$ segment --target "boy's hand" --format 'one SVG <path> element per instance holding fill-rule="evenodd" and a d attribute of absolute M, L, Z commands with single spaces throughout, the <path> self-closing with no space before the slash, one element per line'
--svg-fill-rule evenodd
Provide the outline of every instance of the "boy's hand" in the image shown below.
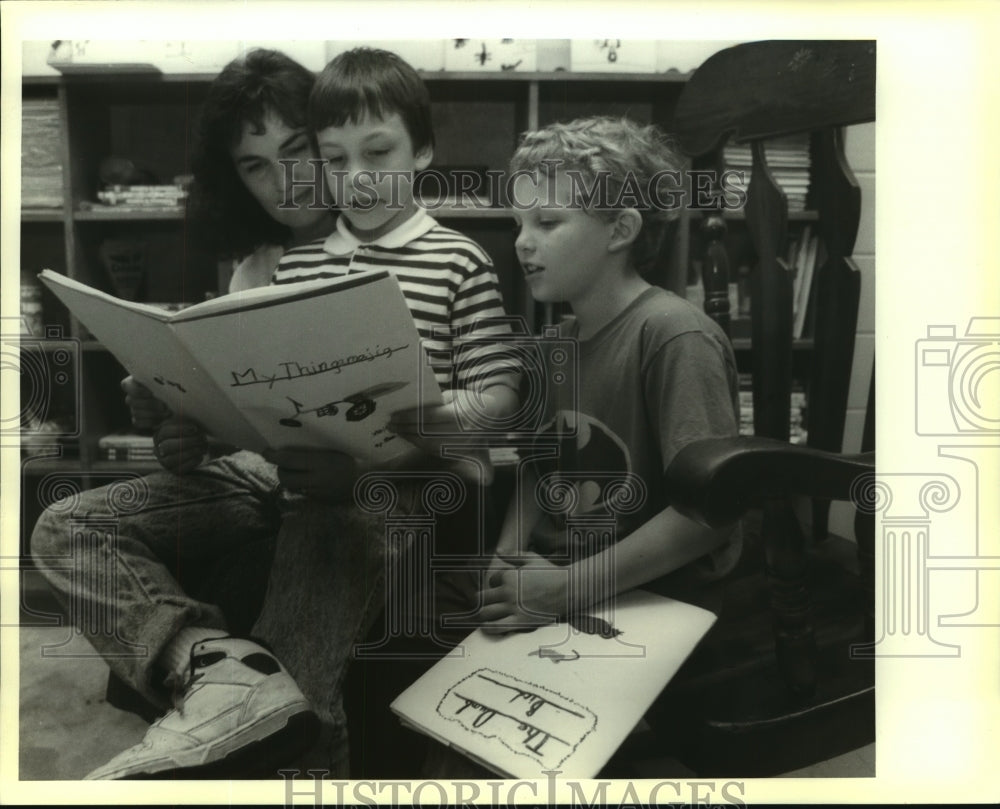
<path fill-rule="evenodd" d="M 264 458 L 277 466 L 279 481 L 288 489 L 314 499 L 331 501 L 345 499 L 351 495 L 355 483 L 360 474 L 356 460 L 351 456 L 338 451 L 307 448 L 294 448 L 282 450 L 270 450 L 264 453 Z"/>
<path fill-rule="evenodd" d="M 169 418 L 161 424 L 154 437 L 154 450 L 159 463 L 167 470 L 176 474 L 184 474 L 192 471 L 200 465 L 208 450 L 207 437 L 199 425 L 193 421 L 175 418 Z"/>
<path fill-rule="evenodd" d="M 502 418 L 508 415 L 516 404 L 515 394 L 508 388 L 497 385 L 485 391 L 451 390 L 442 392 L 444 404 L 396 411 L 391 417 L 388 426 L 390 430 L 431 455 L 440 456 L 441 446 L 455 446 L 466 442 L 481 443 L 483 437 L 498 430 L 502 424 Z"/>
<path fill-rule="evenodd" d="M 121 387 L 125 394 L 125 400 L 130 410 L 133 425 L 140 429 L 154 429 L 170 416 L 171 412 L 166 404 L 154 397 L 151 391 L 132 377 L 128 375 L 121 383 Z"/>
<path fill-rule="evenodd" d="M 388 429 L 430 455 L 439 456 L 441 447 L 448 445 L 455 445 L 461 438 L 454 391 L 445 391 L 443 395 L 444 401 L 442 405 L 411 408 L 394 412 L 389 419 Z"/>
<path fill-rule="evenodd" d="M 502 581 L 502 574 L 509 570 L 516 569 L 518 565 L 516 560 L 511 560 L 495 552 L 488 567 L 484 581 L 487 588 L 497 587 L 501 585 Z"/>
<path fill-rule="evenodd" d="M 484 633 L 501 634 L 551 623 L 568 612 L 568 593 L 569 571 L 532 552 L 528 552 L 517 560 L 517 566 L 496 557 L 491 563 L 487 578 L 488 586 L 481 593 L 482 607 L 478 614 Z M 503 564 L 512 565 L 503 570 Z"/>

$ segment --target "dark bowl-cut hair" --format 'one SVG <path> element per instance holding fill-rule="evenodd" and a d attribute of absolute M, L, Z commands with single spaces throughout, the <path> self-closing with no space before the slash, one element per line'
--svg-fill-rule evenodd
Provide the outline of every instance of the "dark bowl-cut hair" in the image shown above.
<path fill-rule="evenodd" d="M 271 113 L 290 128 L 305 128 L 309 95 L 315 82 L 315 74 L 278 50 L 254 49 L 227 64 L 212 83 L 201 111 L 192 163 L 194 181 L 188 206 L 192 235 L 198 243 L 221 259 L 245 257 L 264 244 L 284 245 L 290 237 L 290 229 L 276 221 L 256 200 L 239 177 L 231 153 L 247 124 L 256 132 L 263 132 L 265 118 Z"/>
<path fill-rule="evenodd" d="M 367 114 L 383 118 L 394 113 L 399 114 L 410 136 L 415 155 L 434 146 L 430 98 L 426 85 L 413 67 L 395 53 L 386 50 L 361 47 L 344 52 L 335 57 L 319 75 L 309 101 L 308 122 L 314 133 L 332 126 L 341 126 L 349 121 L 356 124 Z"/>

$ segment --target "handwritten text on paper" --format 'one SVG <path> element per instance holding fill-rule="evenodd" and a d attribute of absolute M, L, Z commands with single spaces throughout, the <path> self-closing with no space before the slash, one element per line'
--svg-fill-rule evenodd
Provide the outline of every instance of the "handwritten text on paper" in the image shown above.
<path fill-rule="evenodd" d="M 587 736 L 597 728 L 597 716 L 582 705 L 549 689 L 492 669 L 479 669 L 449 688 L 438 705 L 437 713 L 446 719 L 459 723 L 469 732 L 495 741 L 515 754 L 529 756 L 545 768 L 554 769 L 564 762 Z"/>
<path fill-rule="evenodd" d="M 301 363 L 296 361 L 285 361 L 277 364 L 277 370 L 270 373 L 261 372 L 252 366 L 243 371 L 231 371 L 232 381 L 230 387 L 264 384 L 271 388 L 278 382 L 284 382 L 327 373 L 339 373 L 343 368 L 378 359 L 387 359 L 394 353 L 408 348 L 408 344 L 396 347 L 386 346 L 378 346 L 373 350 L 368 349 L 359 353 L 325 361 Z"/>

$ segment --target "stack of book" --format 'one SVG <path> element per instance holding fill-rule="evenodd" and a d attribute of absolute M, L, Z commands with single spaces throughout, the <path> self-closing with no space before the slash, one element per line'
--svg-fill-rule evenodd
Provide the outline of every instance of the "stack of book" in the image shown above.
<path fill-rule="evenodd" d="M 21 191 L 22 207 L 28 208 L 35 207 L 57 208 L 63 205 L 61 144 L 58 101 L 54 99 L 24 99 L 22 105 L 21 172 Z"/>
<path fill-rule="evenodd" d="M 99 439 L 98 446 L 101 459 L 109 461 L 148 461 L 155 460 L 153 436 L 125 433 L 115 433 L 106 435 Z"/>
<path fill-rule="evenodd" d="M 807 439 L 806 420 L 806 393 L 800 388 L 794 386 L 791 395 L 790 418 L 790 442 L 794 444 L 805 444 Z"/>
<path fill-rule="evenodd" d="M 750 436 L 754 435 L 752 387 L 741 380 L 739 395 L 740 414 L 739 435 Z"/>
<path fill-rule="evenodd" d="M 799 385 L 795 384 L 792 390 L 790 401 L 790 421 L 789 426 L 790 442 L 794 444 L 805 444 L 807 438 L 806 421 L 806 393 Z M 752 375 L 742 372 L 739 376 L 739 398 L 740 412 L 739 435 L 754 436 L 754 415 L 752 385 Z"/>
<path fill-rule="evenodd" d="M 767 164 L 773 177 L 786 196 L 789 212 L 805 211 L 810 179 L 810 164 L 809 135 L 806 133 L 767 140 L 764 148 Z M 743 183 L 730 181 L 733 190 L 741 190 L 745 192 L 750 183 L 752 163 L 751 146 L 728 143 L 724 148 L 723 156 L 727 169 L 743 172 Z"/>
<path fill-rule="evenodd" d="M 179 184 L 169 185 L 113 185 L 106 190 L 97 192 L 99 202 L 106 205 L 121 206 L 132 208 L 176 208 L 188 197 L 188 190 Z"/>

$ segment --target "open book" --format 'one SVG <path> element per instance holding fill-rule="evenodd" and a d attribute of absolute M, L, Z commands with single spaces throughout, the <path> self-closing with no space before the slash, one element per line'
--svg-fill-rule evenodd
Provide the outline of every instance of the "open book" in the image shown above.
<path fill-rule="evenodd" d="M 374 465 L 414 450 L 412 445 L 387 430 L 388 418 L 394 410 L 442 402 L 440 389 L 426 360 L 416 329 L 396 278 L 381 270 L 337 278 L 258 288 L 220 297 L 171 313 L 153 306 L 121 300 L 46 269 L 38 276 L 137 380 L 146 386 L 178 416 L 193 419 L 219 440 L 254 451 L 295 447 L 324 447 L 345 452 Z"/>
<path fill-rule="evenodd" d="M 543 778 L 545 772 L 558 771 L 562 777 L 589 778 L 597 775 L 717 618 L 711 611 L 637 589 L 591 609 L 589 615 L 571 622 L 546 625 L 530 632 L 494 636 L 477 630 L 401 694 L 390 706 L 405 724 L 438 740 L 503 776 L 521 778 Z"/>

